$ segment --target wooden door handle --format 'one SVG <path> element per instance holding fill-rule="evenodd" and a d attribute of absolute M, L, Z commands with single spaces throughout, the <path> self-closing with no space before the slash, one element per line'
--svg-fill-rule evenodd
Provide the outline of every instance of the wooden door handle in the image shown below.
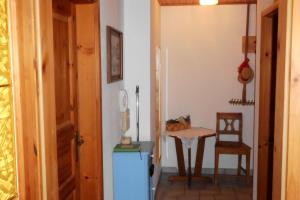
<path fill-rule="evenodd" d="M 85 141 L 84 140 L 82 136 L 81 136 L 79 131 L 77 131 L 75 135 L 75 144 L 76 148 L 75 146 L 76 150 L 76 161 L 78 161 L 80 156 L 79 157 L 80 153 L 80 146 L 84 144 Z"/>

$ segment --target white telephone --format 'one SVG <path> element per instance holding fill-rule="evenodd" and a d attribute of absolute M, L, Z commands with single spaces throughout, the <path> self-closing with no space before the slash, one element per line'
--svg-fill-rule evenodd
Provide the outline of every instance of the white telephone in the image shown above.
<path fill-rule="evenodd" d="M 128 107 L 128 94 L 126 90 L 125 89 L 121 89 L 119 95 L 119 104 L 121 115 L 121 129 L 124 133 L 129 129 L 130 125 L 130 113 Z"/>
<path fill-rule="evenodd" d="M 121 89 L 123 90 L 120 90 L 119 99 L 120 112 L 125 112 L 128 108 L 128 95 L 126 90 L 125 89 Z"/>

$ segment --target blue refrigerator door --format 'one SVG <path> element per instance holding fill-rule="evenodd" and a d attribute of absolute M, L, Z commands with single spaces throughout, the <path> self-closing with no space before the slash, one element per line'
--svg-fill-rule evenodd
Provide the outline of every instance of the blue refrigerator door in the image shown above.
<path fill-rule="evenodd" d="M 142 152 L 143 153 L 136 152 L 132 153 L 128 152 L 114 152 L 113 155 L 114 192 L 114 200 L 149 200 L 153 198 L 151 193 L 151 189 L 149 171 L 149 164 L 150 160 L 149 158 L 149 154 Z"/>

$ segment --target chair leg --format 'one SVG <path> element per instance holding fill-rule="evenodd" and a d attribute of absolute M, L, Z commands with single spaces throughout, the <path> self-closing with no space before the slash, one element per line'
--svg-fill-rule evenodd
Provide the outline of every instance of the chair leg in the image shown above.
<path fill-rule="evenodd" d="M 248 152 L 246 156 L 246 171 L 247 181 L 249 184 L 250 180 L 250 152 Z"/>
<path fill-rule="evenodd" d="M 241 170 L 242 166 L 241 167 L 242 161 L 242 155 L 239 154 L 238 157 L 238 176 L 242 175 L 241 174 Z"/>
<path fill-rule="evenodd" d="M 217 150 L 215 153 L 215 161 L 214 176 L 214 183 L 217 184 L 218 169 L 219 163 L 219 153 Z"/>

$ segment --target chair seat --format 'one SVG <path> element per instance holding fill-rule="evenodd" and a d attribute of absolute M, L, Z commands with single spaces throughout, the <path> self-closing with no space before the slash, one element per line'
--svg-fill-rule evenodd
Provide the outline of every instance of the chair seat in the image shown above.
<path fill-rule="evenodd" d="M 250 152 L 251 151 L 251 147 L 250 147 L 244 143 L 235 142 L 227 141 L 217 141 L 215 147 L 217 152 L 225 154 L 246 154 Z"/>

